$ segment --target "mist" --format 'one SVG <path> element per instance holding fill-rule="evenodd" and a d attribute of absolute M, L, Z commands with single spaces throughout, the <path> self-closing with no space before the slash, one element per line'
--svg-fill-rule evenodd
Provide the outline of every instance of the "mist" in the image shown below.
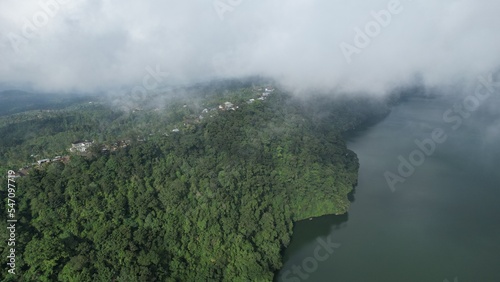
<path fill-rule="evenodd" d="M 322 91 L 384 95 L 396 88 L 417 83 L 430 87 L 446 87 L 477 82 L 477 77 L 498 70 L 500 59 L 500 39 L 498 35 L 500 2 L 492 0 L 477 2 L 471 0 L 415 1 L 377 0 L 349 1 L 333 0 L 247 1 L 243 0 L 189 1 L 163 1 L 155 0 L 140 2 L 127 0 L 81 1 L 53 0 L 31 1 L 0 0 L 0 86 L 30 89 L 36 91 L 64 93 L 120 93 L 157 90 L 166 87 L 216 79 L 238 78 L 258 75 L 272 78 L 283 88 L 305 96 L 314 91 Z"/>

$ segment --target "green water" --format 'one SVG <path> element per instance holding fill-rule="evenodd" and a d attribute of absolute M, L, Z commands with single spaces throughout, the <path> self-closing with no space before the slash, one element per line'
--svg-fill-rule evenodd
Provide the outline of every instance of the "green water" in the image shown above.
<path fill-rule="evenodd" d="M 430 99 L 414 98 L 394 108 L 390 115 L 380 123 L 349 138 L 348 147 L 358 154 L 360 161 L 359 184 L 352 196 L 352 204 L 348 214 L 341 216 L 326 216 L 296 223 L 291 244 L 285 254 L 283 267 L 275 281 L 330 281 L 353 282 L 377 281 L 390 282 L 414 281 L 418 282 L 433 281 L 487 281 L 500 282 L 500 95 L 496 95 L 481 104 L 456 130 L 451 129 L 453 124 L 443 121 L 443 114 L 455 104 L 461 102 L 463 98 L 457 97 Z M 446 141 L 437 145 L 435 149 L 404 183 L 396 183 L 394 192 L 390 189 L 384 177 L 384 171 L 397 172 L 400 155 L 407 159 L 412 152 L 418 148 L 414 141 L 430 138 L 435 128 L 441 128 L 447 137 Z M 340 245 L 335 248 L 325 249 L 317 239 Z"/>

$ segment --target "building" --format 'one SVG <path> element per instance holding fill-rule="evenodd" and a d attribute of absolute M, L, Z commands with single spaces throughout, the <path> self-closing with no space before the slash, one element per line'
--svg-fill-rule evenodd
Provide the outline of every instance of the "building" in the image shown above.
<path fill-rule="evenodd" d="M 48 159 L 41 159 L 43 160 L 38 160 L 37 163 L 39 165 L 41 165 L 45 163 L 48 163 L 52 160 Z"/>
<path fill-rule="evenodd" d="M 86 141 L 77 141 L 72 143 L 72 147 L 70 148 L 70 152 L 79 152 L 83 153 L 87 152 L 93 143 L 93 141 L 89 141 L 85 140 Z"/>
<path fill-rule="evenodd" d="M 235 110 L 239 107 L 235 107 L 233 103 L 229 102 L 225 102 L 223 106 L 221 104 L 219 107 L 220 109 L 227 110 Z"/>

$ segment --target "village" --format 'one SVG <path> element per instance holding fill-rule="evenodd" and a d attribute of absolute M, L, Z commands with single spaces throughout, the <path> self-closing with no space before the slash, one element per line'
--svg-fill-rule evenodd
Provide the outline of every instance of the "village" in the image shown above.
<path fill-rule="evenodd" d="M 188 127 L 194 124 L 200 123 L 204 118 L 210 118 L 214 117 L 214 114 L 218 112 L 231 111 L 236 111 L 241 107 L 230 101 L 227 101 L 220 104 L 216 107 L 208 108 L 204 108 L 199 115 L 195 115 L 191 118 L 185 118 L 182 124 L 184 127 Z M 274 87 L 268 86 L 266 87 L 253 89 L 259 93 L 256 98 L 251 98 L 246 101 L 247 104 L 251 104 L 257 101 L 262 101 L 266 100 L 273 91 L 275 91 Z M 170 132 L 177 133 L 181 132 L 182 126 L 179 124 L 174 127 Z M 184 104 L 183 106 L 185 109 L 188 105 Z M 155 109 L 156 112 L 160 109 Z"/>
<path fill-rule="evenodd" d="M 211 109 L 206 108 L 203 109 L 197 118 L 191 119 L 185 119 L 182 124 L 186 127 L 192 126 L 193 123 L 200 123 L 205 118 L 210 117 L 214 117 L 214 113 L 218 111 L 236 111 L 241 107 L 229 101 L 227 101 Z M 18 170 L 13 177 L 17 178 L 25 176 L 29 174 L 29 170 L 35 168 L 40 168 L 50 163 L 67 163 L 70 161 L 71 155 L 64 155 L 62 156 L 58 155 L 51 158 L 40 159 L 30 165 L 26 165 Z M 94 140 L 78 140 L 71 143 L 71 147 L 68 148 L 68 153 L 75 154 L 86 156 L 90 155 L 90 153 L 92 146 L 97 145 Z M 116 141 L 110 144 L 99 144 L 99 150 L 104 153 L 117 151 L 117 150 L 125 148 L 132 144 L 132 140 L 128 139 Z M 254 89 L 259 93 L 258 97 L 247 100 L 246 103 L 251 104 L 257 101 L 265 101 L 275 89 L 269 85 L 268 87 Z M 170 131 L 173 133 L 180 133 L 182 126 L 177 125 Z M 147 141 L 145 137 L 138 136 L 136 140 L 138 142 L 142 142 Z M 142 111 L 139 109 L 135 109 L 133 112 Z M 36 157 L 36 155 L 32 155 L 32 157 Z M 187 105 L 182 106 L 187 108 Z"/>

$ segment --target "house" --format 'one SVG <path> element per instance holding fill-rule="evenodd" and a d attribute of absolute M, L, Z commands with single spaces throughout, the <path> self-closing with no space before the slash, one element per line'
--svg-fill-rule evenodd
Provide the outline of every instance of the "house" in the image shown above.
<path fill-rule="evenodd" d="M 266 87 L 265 90 L 265 92 L 273 92 L 274 90 L 274 88 L 270 87 Z"/>
<path fill-rule="evenodd" d="M 41 165 L 45 163 L 48 163 L 52 160 L 48 159 L 41 159 L 43 160 L 39 160 L 37 161 L 38 165 Z"/>
<path fill-rule="evenodd" d="M 70 148 L 70 152 L 80 152 L 82 153 L 87 152 L 87 151 L 93 143 L 93 141 L 89 141 L 85 140 L 86 141 L 77 141 L 72 143 L 72 147 Z"/>
<path fill-rule="evenodd" d="M 177 132 L 181 131 L 177 128 L 176 128 L 171 131 L 173 132 Z"/>
<path fill-rule="evenodd" d="M 221 108 L 221 106 L 223 110 L 237 110 L 235 109 L 239 107 L 235 107 L 233 103 L 229 102 L 225 102 L 223 107 L 222 105 L 218 107 Z"/>

